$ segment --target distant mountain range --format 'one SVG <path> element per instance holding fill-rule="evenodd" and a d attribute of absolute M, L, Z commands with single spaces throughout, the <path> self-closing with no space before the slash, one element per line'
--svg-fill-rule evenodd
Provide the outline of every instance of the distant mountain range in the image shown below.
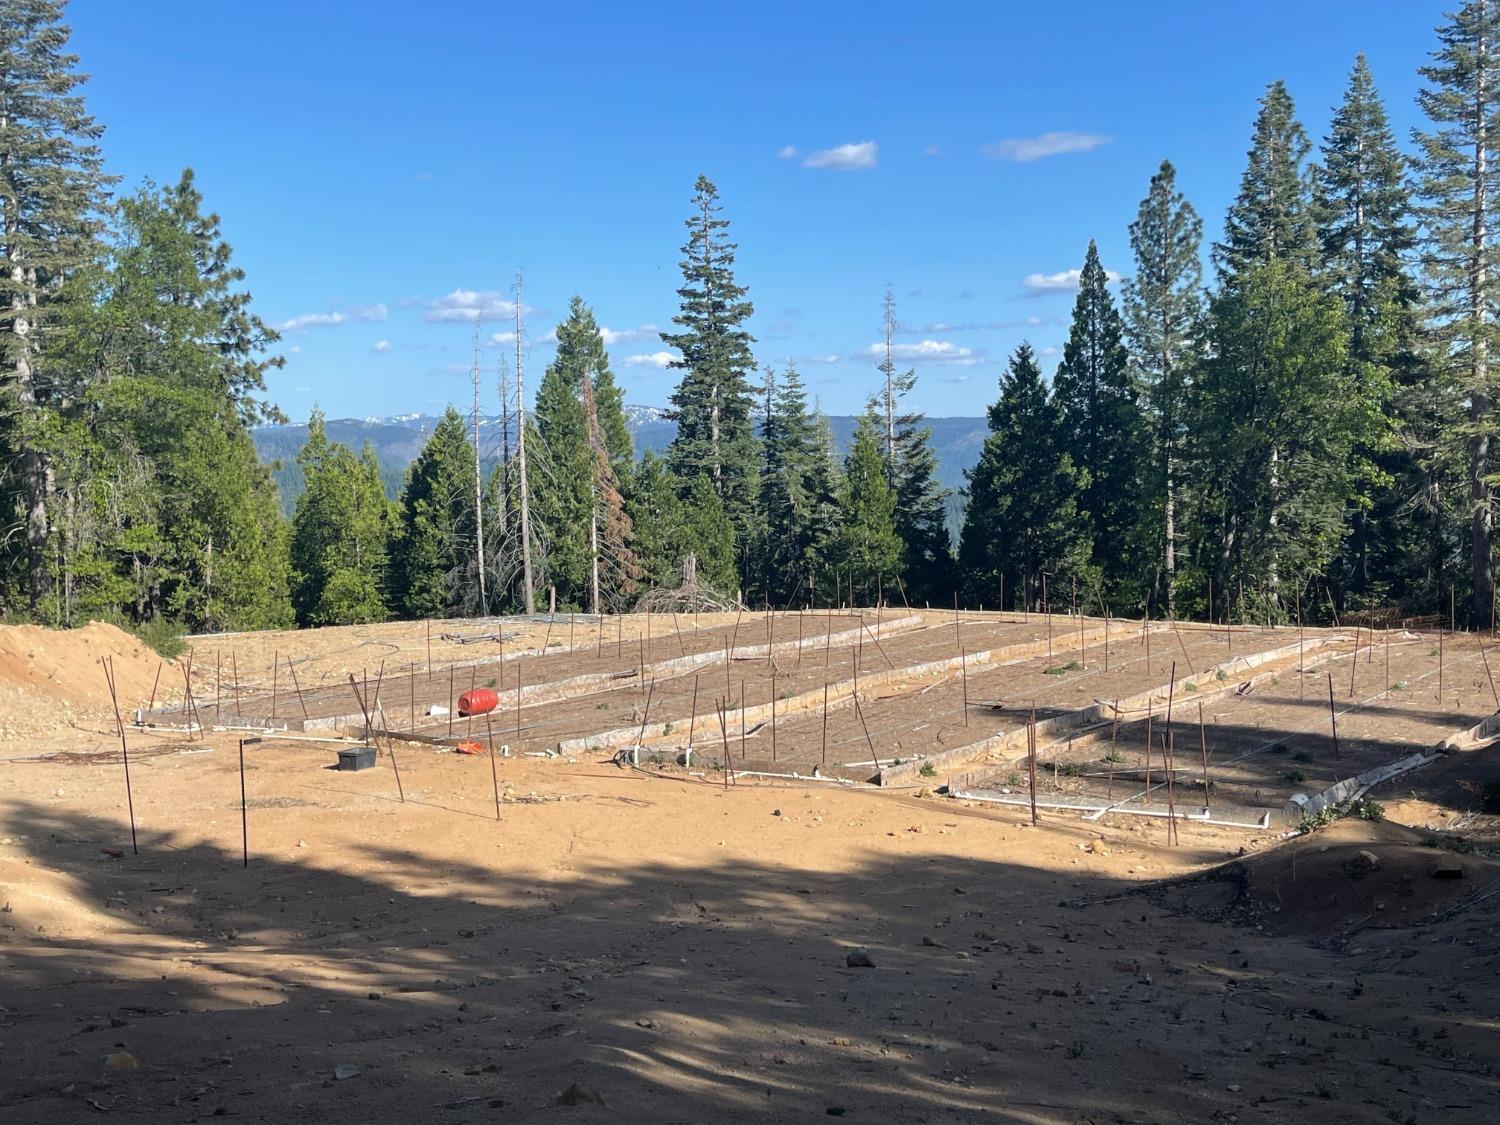
<path fill-rule="evenodd" d="M 326 424 L 329 438 L 359 451 L 366 441 L 373 445 L 387 491 L 393 498 L 399 493 L 408 465 L 418 456 L 439 419 L 433 415 L 415 413 L 362 419 L 329 419 Z M 976 463 L 986 432 L 985 419 L 977 417 L 936 417 L 927 419 L 939 465 L 939 480 L 955 492 L 964 484 L 964 471 Z M 262 460 L 271 465 L 282 494 L 283 506 L 289 514 L 304 488 L 302 473 L 294 460 L 308 437 L 306 424 L 258 426 L 253 435 Z M 674 435 L 676 426 L 665 418 L 662 408 L 627 404 L 625 410 L 637 453 L 666 450 Z M 841 454 L 848 447 L 857 419 L 853 416 L 830 416 L 830 423 Z M 499 449 L 499 418 L 480 416 L 481 442 L 488 455 L 491 442 Z M 950 503 L 950 513 L 957 514 L 957 504 Z"/>

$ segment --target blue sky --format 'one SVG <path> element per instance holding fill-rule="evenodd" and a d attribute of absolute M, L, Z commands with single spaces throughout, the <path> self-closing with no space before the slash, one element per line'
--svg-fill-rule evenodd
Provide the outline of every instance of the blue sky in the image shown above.
<path fill-rule="evenodd" d="M 920 374 L 914 405 L 932 414 L 978 414 L 993 397 L 1005 356 L 1024 337 L 1055 365 L 1072 302 L 1068 278 L 1095 237 L 1107 269 L 1129 272 L 1128 225 L 1154 168 L 1166 156 L 1215 237 L 1242 167 L 1257 100 L 1269 80 L 1286 79 L 1309 132 L 1321 139 L 1356 52 L 1365 51 L 1402 137 L 1418 121 L 1413 99 L 1445 5 L 1425 2 L 1007 3 L 505 4 L 440 0 L 412 3 L 256 0 L 255 4 L 73 0 L 69 16 L 111 169 L 128 189 L 146 177 L 168 182 L 189 164 L 236 250 L 261 317 L 284 328 L 285 368 L 270 377 L 271 397 L 296 419 L 318 401 L 332 417 L 431 411 L 468 398 L 474 314 L 485 314 L 484 337 L 508 331 L 509 291 L 517 267 L 524 269 L 530 384 L 552 355 L 546 339 L 575 291 L 595 308 L 629 402 L 663 406 L 675 382 L 652 326 L 669 327 L 692 183 L 701 171 L 717 182 L 739 248 L 738 273 L 756 305 L 757 354 L 764 364 L 794 360 L 825 410 L 854 412 L 872 386 L 884 286 L 895 289 L 902 349 Z M 502 342 L 484 352 L 492 381 Z"/>

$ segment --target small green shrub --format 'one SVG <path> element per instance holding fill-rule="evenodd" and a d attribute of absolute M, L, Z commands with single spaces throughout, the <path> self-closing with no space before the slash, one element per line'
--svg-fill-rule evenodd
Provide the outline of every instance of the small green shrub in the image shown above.
<path fill-rule="evenodd" d="M 1101 762 L 1105 764 L 1120 764 L 1126 761 L 1125 755 L 1116 750 L 1112 750 L 1101 758 Z"/>
<path fill-rule="evenodd" d="M 1005 780 L 1006 787 L 1014 788 L 1019 787 L 1021 780 L 1019 772 L 1011 769 L 1007 774 Z"/>
<path fill-rule="evenodd" d="M 1310 763 L 1314 761 L 1314 756 L 1306 750 L 1296 752 L 1293 756 L 1293 760 L 1305 764 Z"/>
<path fill-rule="evenodd" d="M 934 777 L 937 773 L 935 766 L 930 762 L 924 762 L 919 771 L 920 776 L 925 777 Z"/>
<path fill-rule="evenodd" d="M 1305 772 L 1299 769 L 1293 769 L 1285 772 L 1283 776 L 1286 781 L 1293 784 L 1298 784 L 1306 781 L 1306 776 Z"/>
<path fill-rule="evenodd" d="M 1086 771 L 1086 764 L 1078 762 L 1065 762 L 1060 764 L 1059 771 L 1061 775 L 1072 778 L 1082 776 Z"/>
<path fill-rule="evenodd" d="M 172 660 L 185 651 L 187 646 L 177 625 L 165 618 L 158 617 L 136 626 L 131 630 L 135 636 L 165 659 Z"/>
<path fill-rule="evenodd" d="M 1376 822 L 1383 821 L 1385 817 L 1385 808 L 1378 802 L 1369 798 L 1363 798 L 1354 805 L 1354 815 L 1363 820 Z"/>

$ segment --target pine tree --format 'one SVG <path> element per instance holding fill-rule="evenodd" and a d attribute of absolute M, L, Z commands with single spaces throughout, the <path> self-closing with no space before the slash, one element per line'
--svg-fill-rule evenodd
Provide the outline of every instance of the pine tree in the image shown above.
<path fill-rule="evenodd" d="M 591 570 L 589 531 L 593 500 L 593 465 L 581 393 L 582 384 L 594 369 L 607 366 L 602 338 L 592 315 L 579 297 L 574 298 L 569 318 L 557 327 L 557 356 L 546 369 L 537 388 L 533 418 L 537 440 L 528 443 L 532 514 L 537 536 L 545 546 L 545 565 L 538 577 L 540 588 L 555 587 L 560 607 L 582 608 L 586 604 Z"/>
<path fill-rule="evenodd" d="M 670 471 L 665 460 L 649 451 L 638 465 L 626 509 L 635 530 L 634 548 L 645 582 L 658 587 L 676 588 L 682 580 L 684 563 L 690 554 L 695 557 L 698 581 L 723 595 L 732 595 L 737 587 L 734 531 L 707 476 L 698 476 L 689 481 L 687 497 L 679 496 L 680 481 Z"/>
<path fill-rule="evenodd" d="M 1150 462 L 1145 491 L 1158 534 L 1154 537 L 1162 578 L 1154 587 L 1170 616 L 1176 614 L 1180 493 L 1186 410 L 1191 372 L 1197 360 L 1202 326 L 1201 219 L 1182 193 L 1176 189 L 1176 171 L 1166 159 L 1154 175 L 1129 232 L 1135 260 L 1135 274 L 1124 282 L 1122 297 L 1124 319 L 1147 414 L 1150 443 Z"/>
<path fill-rule="evenodd" d="M 1283 86 L 1276 82 L 1261 103 L 1247 169 L 1227 221 L 1228 241 L 1218 247 L 1221 285 L 1210 306 L 1205 359 L 1195 383 L 1193 434 L 1203 558 L 1213 560 L 1203 577 L 1214 585 L 1214 610 L 1245 612 L 1241 591 L 1254 603 L 1256 620 L 1288 614 L 1289 591 L 1300 590 L 1303 578 L 1323 573 L 1344 537 L 1343 507 L 1349 493 L 1349 459 L 1362 419 L 1350 396 L 1344 311 L 1321 283 L 1310 174 L 1304 164 L 1309 145 Z"/>
<path fill-rule="evenodd" d="M 1290 260 L 1310 270 L 1317 262 L 1318 246 L 1311 197 L 1311 178 L 1306 163 L 1312 145 L 1296 117 L 1293 102 L 1283 82 L 1272 82 L 1260 103 L 1247 164 L 1237 196 L 1226 217 L 1224 241 L 1215 245 L 1214 257 L 1222 279 L 1230 279 L 1251 264 L 1276 259 Z"/>
<path fill-rule="evenodd" d="M 1426 82 L 1417 101 L 1434 128 L 1417 132 L 1427 288 L 1441 380 L 1453 389 L 1450 395 L 1433 394 L 1434 405 L 1463 404 L 1463 419 L 1436 418 L 1430 430 L 1440 445 L 1424 457 L 1433 486 L 1443 476 L 1443 462 L 1461 460 L 1467 503 L 1463 516 L 1468 525 L 1469 619 L 1475 625 L 1488 622 L 1496 594 L 1492 569 L 1495 382 L 1490 356 L 1496 340 L 1497 260 L 1492 231 L 1500 198 L 1500 74 L 1496 44 L 1500 37 L 1500 5 L 1494 0 L 1469 0 L 1437 32 L 1439 43 L 1433 63 L 1419 71 Z M 1455 438 L 1464 443 L 1462 451 L 1452 446 Z"/>
<path fill-rule="evenodd" d="M 1005 577 L 1006 603 L 1041 606 L 1045 574 L 1049 597 L 1063 582 L 1091 589 L 1096 575 L 1087 563 L 1089 546 L 1078 507 L 1078 496 L 1086 481 L 1063 446 L 1059 408 L 1049 397 L 1032 347 L 1024 342 L 1014 353 L 1000 383 L 1000 399 L 988 409 L 988 434 L 977 465 L 967 472 L 967 504 L 959 551 L 966 598 L 972 604 L 996 604 Z"/>
<path fill-rule="evenodd" d="M 670 365 L 683 372 L 667 416 L 678 428 L 667 455 L 671 470 L 683 484 L 680 490 L 686 498 L 692 478 L 707 476 L 744 547 L 743 530 L 749 523 L 753 499 L 757 454 L 752 421 L 754 402 L 749 378 L 755 366 L 751 350 L 754 339 L 743 326 L 754 311 L 745 289 L 734 281 L 735 244 L 728 239 L 728 220 L 721 218 L 717 188 L 702 175 L 696 181 L 692 215 L 686 222 L 690 235 L 683 248 L 681 306 L 673 321 L 682 331 L 662 334 L 662 339 L 682 355 Z"/>
<path fill-rule="evenodd" d="M 643 571 L 634 548 L 634 527 L 626 508 L 610 447 L 609 438 L 601 422 L 596 386 L 605 383 L 601 376 L 585 373 L 581 387 L 591 465 L 591 504 L 589 533 L 591 564 L 589 603 L 591 612 L 600 613 L 608 603 L 624 607 L 638 588 Z M 614 402 L 614 414 L 624 420 L 618 404 Z M 611 378 L 605 389 L 614 389 Z M 609 375 L 607 364 L 603 370 L 604 377 Z"/>
<path fill-rule="evenodd" d="M 400 534 L 391 551 L 391 598 L 405 616 L 413 618 L 456 616 L 474 610 L 470 594 L 476 526 L 473 507 L 473 457 L 463 418 L 450 406 L 435 428 L 424 449 L 411 466 L 399 502 Z"/>
<path fill-rule="evenodd" d="M 884 583 L 900 573 L 902 546 L 895 527 L 896 496 L 888 481 L 882 447 L 883 422 L 875 412 L 868 410 L 860 416 L 845 463 L 839 494 L 839 526 L 833 558 L 845 581 L 862 594 L 867 603 L 872 602 Z"/>
<path fill-rule="evenodd" d="M 1117 607 L 1140 604 L 1149 572 L 1143 536 L 1145 528 L 1141 480 L 1146 450 L 1144 421 L 1131 378 L 1120 316 L 1109 290 L 1095 244 L 1091 239 L 1085 257 L 1068 340 L 1052 388 L 1058 411 L 1062 446 L 1085 478 L 1079 499 L 1095 565 L 1102 577 L 1104 598 Z"/>
<path fill-rule="evenodd" d="M 98 258 L 104 193 L 112 178 L 104 177 L 97 140 L 103 131 L 87 113 L 78 89 L 86 77 L 76 71 L 77 57 L 66 53 L 69 31 L 62 23 L 63 0 L 13 0 L 0 7 L 0 225 L 0 453 L 0 492 L 16 521 L 6 529 L 5 540 L 24 543 L 24 555 L 15 561 L 14 583 L 33 613 L 44 610 L 54 584 L 52 540 L 56 479 L 53 461 L 60 454 L 59 387 L 66 380 L 54 370 L 47 337 L 59 313 L 74 294 L 65 282 Z"/>
<path fill-rule="evenodd" d="M 74 319 L 67 350 L 78 377 L 68 385 L 67 456 L 58 461 L 57 487 L 65 517 L 57 546 L 65 600 L 85 541 L 113 556 L 113 565 L 133 586 L 130 611 L 138 621 L 166 615 L 195 630 L 268 627 L 290 620 L 284 523 L 275 484 L 257 456 L 246 419 L 258 412 L 245 406 L 267 361 L 262 352 L 276 337 L 247 312 L 249 294 L 235 287 L 241 278 L 213 215 L 204 215 L 190 171 L 171 189 L 147 186 L 121 203 L 122 238 L 89 312 Z M 90 490 L 116 479 L 133 494 L 124 506 L 100 508 L 88 500 Z"/>
<path fill-rule="evenodd" d="M 348 447 L 328 440 L 323 413 L 315 409 L 308 425 L 308 438 L 297 459 L 307 485 L 297 502 L 290 533 L 292 600 L 299 624 L 306 626 L 364 623 L 383 620 L 387 615 L 383 586 L 393 522 L 392 506 L 386 498 L 373 448 L 368 443 L 358 458 Z"/>
<path fill-rule="evenodd" d="M 763 424 L 759 505 L 764 526 L 757 555 L 762 589 L 772 604 L 782 606 L 808 604 L 816 591 L 820 566 L 831 543 L 836 518 L 830 450 L 823 443 L 818 419 L 809 410 L 803 385 L 795 367 L 789 365 L 778 382 L 769 370 L 766 376 L 768 406 Z"/>
<path fill-rule="evenodd" d="M 916 386 L 915 369 L 898 372 L 894 358 L 893 336 L 897 326 L 893 294 L 888 287 L 884 304 L 885 354 L 879 367 L 884 384 L 869 405 L 882 420 L 887 478 L 897 497 L 896 528 L 902 543 L 902 567 L 897 586 L 911 602 L 945 602 L 953 590 L 955 580 L 951 538 L 947 521 L 950 492 L 937 482 L 937 458 L 932 446 L 932 433 L 922 413 L 904 409 L 902 402 Z"/>
<path fill-rule="evenodd" d="M 1413 573 L 1404 552 L 1399 550 L 1406 493 L 1417 485 L 1416 469 L 1397 435 L 1397 401 L 1426 380 L 1418 352 L 1420 292 L 1407 267 L 1415 244 L 1412 206 L 1406 180 L 1406 160 L 1399 151 L 1363 54 L 1356 58 L 1343 101 L 1336 110 L 1323 148 L 1317 195 L 1325 286 L 1342 302 L 1348 323 L 1349 384 L 1363 415 L 1363 431 L 1354 449 L 1353 493 L 1349 504 L 1350 533 L 1334 569 L 1340 600 L 1386 600 L 1396 586 L 1406 587 Z"/>
<path fill-rule="evenodd" d="M 1288 590 L 1299 589 L 1303 577 L 1320 575 L 1335 556 L 1344 535 L 1343 509 L 1350 487 L 1350 455 L 1360 416 L 1350 399 L 1346 355 L 1346 322 L 1339 304 L 1297 263 L 1275 259 L 1246 265 L 1212 302 L 1208 326 L 1209 352 L 1195 381 L 1190 451 L 1205 561 L 1210 559 L 1216 611 L 1257 620 L 1288 615 Z"/>

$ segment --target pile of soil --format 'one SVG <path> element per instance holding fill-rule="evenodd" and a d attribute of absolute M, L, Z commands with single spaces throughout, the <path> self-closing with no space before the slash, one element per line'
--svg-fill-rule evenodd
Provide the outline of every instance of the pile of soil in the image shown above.
<path fill-rule="evenodd" d="M 0 626 L 0 738 L 49 734 L 80 719 L 91 721 L 107 717 L 113 722 L 113 708 L 100 659 L 111 659 L 122 713 L 145 703 L 161 670 L 158 699 L 170 694 L 180 676 L 172 665 L 134 636 L 111 624 L 93 622 L 73 630 L 57 630 L 39 626 Z"/>
<path fill-rule="evenodd" d="M 1475 854 L 1466 854 L 1440 847 L 1433 836 L 1394 823 L 1347 818 L 1273 849 L 1218 869 L 1207 879 L 1165 889 L 1163 901 L 1195 916 L 1252 926 L 1271 934 L 1335 940 L 1361 930 L 1410 926 L 1432 919 L 1500 877 L 1500 864 Z"/>

